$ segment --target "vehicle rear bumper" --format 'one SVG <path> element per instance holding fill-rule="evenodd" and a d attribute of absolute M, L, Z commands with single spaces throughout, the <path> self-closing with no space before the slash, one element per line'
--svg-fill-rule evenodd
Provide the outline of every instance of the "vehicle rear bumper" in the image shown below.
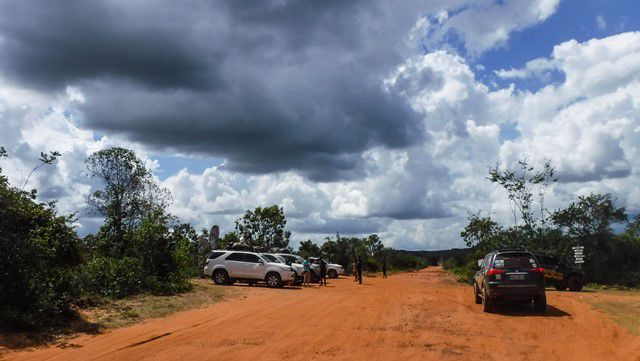
<path fill-rule="evenodd" d="M 493 298 L 503 297 L 516 298 L 522 297 L 524 298 L 529 297 L 533 297 L 541 295 L 545 293 L 544 286 L 540 285 L 532 284 L 511 284 L 493 283 L 489 285 L 489 296 Z"/>

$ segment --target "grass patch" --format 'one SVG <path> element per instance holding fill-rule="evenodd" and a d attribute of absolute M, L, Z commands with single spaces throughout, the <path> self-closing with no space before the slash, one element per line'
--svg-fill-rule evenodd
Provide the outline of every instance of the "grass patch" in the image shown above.
<path fill-rule="evenodd" d="M 97 306 L 81 310 L 81 314 L 90 322 L 95 323 L 106 329 L 128 326 L 146 319 L 165 317 L 175 312 L 204 306 L 221 301 L 229 292 L 229 290 L 212 285 L 210 280 L 202 279 L 192 280 L 193 289 L 188 292 L 171 296 L 139 295 L 119 300 L 100 302 Z"/>
<path fill-rule="evenodd" d="M 640 335 L 640 300 L 635 299 L 633 300 L 624 301 L 614 300 L 594 300 L 589 302 L 595 307 L 611 317 L 616 323 L 625 328 L 631 333 L 635 335 Z"/>
<path fill-rule="evenodd" d="M 79 334 L 99 334 L 105 330 L 126 326 L 152 318 L 161 318 L 180 311 L 207 306 L 220 301 L 236 292 L 228 288 L 213 285 L 210 279 L 195 279 L 191 281 L 193 286 L 192 290 L 181 294 L 168 296 L 148 295 L 138 295 L 119 300 L 100 299 L 87 300 L 76 307 L 76 313 L 57 322 L 55 326 L 48 327 L 34 332 L 15 332 L 8 330 L 0 331 L 0 359 L 3 353 L 3 348 L 10 350 L 22 349 L 41 346 L 54 343 L 64 346 L 66 340 Z"/>
<path fill-rule="evenodd" d="M 611 291 L 632 292 L 640 293 L 640 288 L 634 287 L 630 287 L 619 285 L 607 285 L 594 283 L 590 283 L 584 286 L 588 289 L 597 290 Z"/>

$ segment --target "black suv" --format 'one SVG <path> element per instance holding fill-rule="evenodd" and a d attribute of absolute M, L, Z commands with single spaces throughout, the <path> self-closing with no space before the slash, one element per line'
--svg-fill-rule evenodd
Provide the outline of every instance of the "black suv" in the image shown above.
<path fill-rule="evenodd" d="M 546 301 L 544 271 L 536 257 L 533 253 L 525 251 L 500 251 L 487 254 L 484 259 L 478 261 L 480 269 L 475 275 L 474 290 L 476 304 L 483 304 L 483 312 L 493 312 L 497 300 L 514 300 L 533 301 L 535 310 L 541 312 L 546 311 Z"/>
<path fill-rule="evenodd" d="M 563 291 L 569 288 L 569 290 L 577 292 L 582 290 L 585 283 L 586 277 L 584 272 L 577 268 L 568 266 L 567 264 L 558 258 L 550 255 L 542 254 L 535 254 L 541 265 L 544 269 L 545 275 L 545 280 L 547 285 L 553 285 L 558 291 Z"/>

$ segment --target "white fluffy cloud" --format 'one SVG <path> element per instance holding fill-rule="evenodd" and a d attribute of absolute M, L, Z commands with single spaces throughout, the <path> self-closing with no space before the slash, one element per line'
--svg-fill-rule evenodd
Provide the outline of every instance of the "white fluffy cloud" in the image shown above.
<path fill-rule="evenodd" d="M 517 0 L 509 1 L 487 0 L 482 0 L 461 4 L 458 8 L 454 8 L 438 13 L 434 16 L 420 20 L 413 29 L 413 38 L 417 32 L 426 35 L 425 43 L 429 48 L 447 46 L 452 36 L 458 37 L 467 52 L 472 56 L 476 56 L 489 49 L 506 45 L 512 32 L 520 31 L 544 21 L 557 10 L 560 0 Z"/>

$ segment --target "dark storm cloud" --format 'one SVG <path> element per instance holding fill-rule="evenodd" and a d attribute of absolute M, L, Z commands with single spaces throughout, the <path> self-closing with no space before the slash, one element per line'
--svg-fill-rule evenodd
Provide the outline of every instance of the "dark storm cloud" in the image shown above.
<path fill-rule="evenodd" d="M 46 89 L 53 89 L 75 83 L 83 79 L 119 77 L 132 79 L 150 87 L 208 87 L 216 84 L 216 63 L 220 55 L 213 52 L 200 51 L 188 33 L 190 24 L 183 22 L 174 23 L 145 17 L 143 12 L 130 13 L 122 7 L 108 6 L 98 1 L 78 1 L 74 2 L 3 2 L 0 6 L 0 27 L 2 56 L 0 62 L 6 76 L 15 80 Z"/>
<path fill-rule="evenodd" d="M 337 1 L 303 2 L 291 1 L 167 2 L 81 2 L 58 2 L 4 3 L 0 9 L 0 65 L 3 75 L 27 86 L 58 91 L 69 85 L 79 86 L 88 100 L 82 107 L 86 126 L 110 134 L 122 135 L 163 152 L 195 153 L 226 158 L 229 169 L 250 173 L 266 173 L 284 170 L 297 170 L 315 180 L 330 180 L 357 177 L 361 172 L 362 152 L 374 146 L 403 147 L 421 140 L 421 121 L 401 97 L 392 96 L 383 90 L 382 81 L 406 56 L 405 37 L 424 8 L 408 2 L 394 8 L 393 3 L 366 1 Z"/>

